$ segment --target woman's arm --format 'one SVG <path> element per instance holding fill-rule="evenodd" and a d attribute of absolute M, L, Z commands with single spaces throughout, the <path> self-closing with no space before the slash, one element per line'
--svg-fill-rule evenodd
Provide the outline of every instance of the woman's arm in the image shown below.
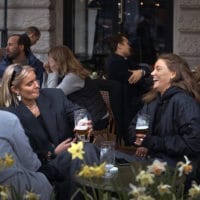
<path fill-rule="evenodd" d="M 53 72 L 45 75 L 46 77 L 44 78 L 43 87 L 52 88 L 57 88 L 62 90 L 66 96 L 74 92 L 79 90 L 84 87 L 85 83 L 85 80 L 81 78 L 77 75 L 73 73 L 69 73 L 66 75 L 64 77 L 60 83 L 59 82 L 59 78 L 60 78 L 58 73 L 57 72 Z"/>
<path fill-rule="evenodd" d="M 169 126 L 172 126 L 174 132 L 170 133 L 166 133 L 165 135 L 159 136 L 154 135 L 150 136 L 148 136 L 143 140 L 142 145 L 154 151 L 166 153 L 166 154 L 174 156 L 177 155 L 194 155 L 200 152 L 200 112 L 199 105 L 194 101 L 190 101 L 191 99 L 188 101 L 185 96 L 182 97 L 186 99 L 184 99 L 184 103 L 176 103 L 172 109 L 174 109 L 175 117 L 173 121 L 173 124 L 169 124 Z M 173 116 L 168 116 L 171 117 Z"/>

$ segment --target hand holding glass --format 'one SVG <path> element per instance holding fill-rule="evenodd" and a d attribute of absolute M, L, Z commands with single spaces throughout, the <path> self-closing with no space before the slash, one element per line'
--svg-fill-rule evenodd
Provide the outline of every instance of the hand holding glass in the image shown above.
<path fill-rule="evenodd" d="M 150 116 L 146 114 L 138 114 L 137 119 L 135 131 L 136 133 L 136 139 L 135 144 L 139 146 L 140 146 L 142 142 L 149 130 L 149 120 Z"/>
<path fill-rule="evenodd" d="M 75 110 L 74 113 L 74 120 L 75 126 L 74 131 L 76 132 L 78 139 L 82 140 L 84 142 L 89 142 L 89 135 L 88 137 L 89 129 L 88 123 L 87 110 L 85 109 L 78 109 L 80 110 Z"/>

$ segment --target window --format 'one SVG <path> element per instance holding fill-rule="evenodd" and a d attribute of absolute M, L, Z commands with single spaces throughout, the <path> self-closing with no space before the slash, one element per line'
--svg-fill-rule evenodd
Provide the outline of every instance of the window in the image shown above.
<path fill-rule="evenodd" d="M 104 58 L 109 54 L 106 39 L 113 34 L 121 32 L 123 33 L 127 33 L 132 44 L 139 62 L 146 62 L 152 64 L 154 61 L 154 56 L 163 52 L 171 52 L 173 44 L 172 37 L 173 13 L 173 0 L 95 0 L 69 0 L 64 2 L 64 44 L 68 45 L 81 60 L 88 60 L 92 63 L 94 63 L 96 67 L 102 66 Z"/>

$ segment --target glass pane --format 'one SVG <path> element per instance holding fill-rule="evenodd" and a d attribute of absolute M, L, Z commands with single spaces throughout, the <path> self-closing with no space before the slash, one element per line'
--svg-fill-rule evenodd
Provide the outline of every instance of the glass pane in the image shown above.
<path fill-rule="evenodd" d="M 172 10 L 170 10 L 171 1 L 169 0 L 125 0 L 125 9 L 124 13 L 125 15 L 124 32 L 128 33 L 131 41 L 136 45 L 137 54 L 139 62 L 145 62 L 151 64 L 155 62 L 156 55 L 164 52 L 168 52 L 172 50 L 172 20 L 171 22 L 172 16 Z"/>
<path fill-rule="evenodd" d="M 129 34 L 129 38 L 133 45 L 135 56 L 139 62 L 145 62 L 151 64 L 153 64 L 157 54 L 164 52 L 168 52 L 172 51 L 172 22 L 173 12 L 171 6 L 174 2 L 170 0 L 100 0 L 75 0 L 74 33 L 74 52 L 81 60 L 81 57 L 94 63 L 96 67 L 104 65 L 104 60 L 109 53 L 106 39 L 113 34 L 120 32 Z M 121 22 L 119 18 L 121 10 L 120 7 L 120 2 L 122 6 L 122 14 L 123 18 Z"/>

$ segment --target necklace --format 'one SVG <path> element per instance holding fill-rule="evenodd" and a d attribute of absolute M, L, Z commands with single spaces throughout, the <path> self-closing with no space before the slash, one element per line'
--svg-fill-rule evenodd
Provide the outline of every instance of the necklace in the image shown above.
<path fill-rule="evenodd" d="M 34 107 L 37 107 L 37 104 L 35 103 L 27 105 L 25 104 L 27 108 L 31 110 L 36 108 Z"/>
<path fill-rule="evenodd" d="M 39 116 L 40 114 L 40 112 L 36 103 L 35 101 L 35 103 L 27 105 L 25 103 L 25 105 L 32 113 L 35 117 Z"/>

